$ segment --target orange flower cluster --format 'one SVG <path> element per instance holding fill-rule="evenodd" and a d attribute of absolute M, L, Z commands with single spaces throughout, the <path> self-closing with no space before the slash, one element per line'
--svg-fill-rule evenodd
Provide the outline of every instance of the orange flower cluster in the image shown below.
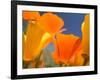
<path fill-rule="evenodd" d="M 39 12 L 31 11 L 24 11 L 23 14 L 23 18 L 24 20 L 28 20 L 29 21 L 28 25 L 26 29 L 26 34 L 23 34 L 24 37 L 23 38 L 24 41 L 23 46 L 23 59 L 24 61 L 28 61 L 35 60 L 41 52 L 43 48 L 44 48 L 51 42 L 53 42 L 55 46 L 55 49 L 52 56 L 54 60 L 57 63 L 55 64 L 75 65 L 79 66 L 84 64 L 84 56 L 83 58 L 82 54 L 86 54 L 89 55 L 89 15 L 86 15 L 84 21 L 82 25 L 82 39 L 79 38 L 79 37 L 72 34 L 64 34 L 60 33 L 63 31 L 62 29 L 64 25 L 64 22 L 62 18 L 53 13 L 44 13 L 41 17 Z"/>

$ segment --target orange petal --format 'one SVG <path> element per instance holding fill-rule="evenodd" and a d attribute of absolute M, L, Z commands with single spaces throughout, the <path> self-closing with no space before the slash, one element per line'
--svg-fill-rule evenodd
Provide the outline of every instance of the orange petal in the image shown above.
<path fill-rule="evenodd" d="M 70 35 L 58 34 L 56 35 L 56 40 L 55 40 L 56 50 L 55 50 L 55 53 L 53 55 L 54 56 L 54 59 L 57 59 L 56 62 L 58 61 L 58 62 L 60 61 L 64 63 L 67 63 L 70 59 L 74 53 L 76 49 L 78 48 L 80 42 L 80 38 L 76 36 L 74 36 L 75 35 L 69 34 Z M 58 59 L 57 58 L 58 58 Z"/>
<path fill-rule="evenodd" d="M 39 22 L 39 25 L 43 26 L 42 27 L 45 31 L 50 33 L 53 34 L 57 32 L 63 27 L 64 23 L 64 22 L 60 17 L 55 14 L 51 13 L 44 13 L 39 20 L 38 24 Z"/>
<path fill-rule="evenodd" d="M 38 58 L 37 57 L 40 53 L 44 47 L 45 47 L 51 42 L 52 38 L 52 36 L 47 32 L 43 32 L 45 31 L 41 29 L 40 26 L 36 25 L 38 24 L 34 24 L 32 23 L 34 22 L 30 21 L 27 28 L 26 35 L 24 35 L 24 39 L 23 43 L 24 41 L 23 48 L 24 46 L 23 52 L 24 50 L 23 54 L 24 52 L 23 57 L 23 59 L 26 61 L 30 61 L 36 59 L 34 58 Z"/>
<path fill-rule="evenodd" d="M 83 65 L 84 61 L 84 59 L 82 55 L 83 54 L 82 43 L 80 43 L 77 48 L 74 52 L 74 53 L 70 60 L 70 63 L 76 66 L 80 66 Z"/>
<path fill-rule="evenodd" d="M 23 11 L 23 19 L 26 20 L 34 20 L 32 21 L 37 20 L 41 17 L 40 16 L 39 12 L 35 11 Z"/>

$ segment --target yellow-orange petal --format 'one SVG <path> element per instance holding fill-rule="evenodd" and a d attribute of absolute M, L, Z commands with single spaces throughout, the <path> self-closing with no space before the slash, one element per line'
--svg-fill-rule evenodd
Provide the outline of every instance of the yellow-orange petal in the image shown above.
<path fill-rule="evenodd" d="M 34 20 L 32 21 L 37 20 L 40 18 L 40 13 L 36 11 L 23 11 L 23 14 L 22 15 L 24 20 Z"/>
<path fill-rule="evenodd" d="M 90 16 L 88 15 L 86 15 L 82 25 L 82 44 L 83 52 L 89 55 L 89 49 L 90 45 L 89 47 L 90 43 Z"/>
<path fill-rule="evenodd" d="M 41 39 L 44 33 L 44 32 L 40 27 L 35 24 L 34 24 L 30 21 L 27 27 L 26 32 L 26 38 L 23 48 L 23 58 L 25 61 L 29 61 L 35 59 L 38 54 L 39 56 L 39 53 L 36 53 L 38 48 L 40 44 Z"/>
<path fill-rule="evenodd" d="M 40 26 L 41 24 L 42 27 L 45 31 L 50 33 L 53 34 L 57 32 L 63 27 L 64 23 L 64 22 L 61 17 L 57 16 L 56 14 L 50 13 L 44 13 L 41 17 L 38 22 Z"/>
<path fill-rule="evenodd" d="M 54 61 L 59 62 L 59 61 L 65 63 L 66 64 L 70 59 L 74 53 L 75 51 L 78 47 L 80 42 L 80 38 L 71 34 L 66 35 L 62 34 L 57 34 L 56 36 L 55 43 L 56 48 L 55 46 L 56 49 L 53 55 L 54 59 L 57 59 Z"/>
<path fill-rule="evenodd" d="M 47 46 L 52 40 L 52 36 L 47 32 L 45 32 L 42 37 L 40 43 L 40 44 L 38 49 L 41 49 Z"/>

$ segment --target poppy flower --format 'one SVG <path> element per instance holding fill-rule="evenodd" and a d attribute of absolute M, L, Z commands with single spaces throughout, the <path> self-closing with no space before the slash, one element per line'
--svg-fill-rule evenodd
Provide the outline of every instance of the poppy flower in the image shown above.
<path fill-rule="evenodd" d="M 76 51 L 78 48 L 81 42 L 81 39 L 79 37 L 75 36 L 72 34 L 67 34 L 69 35 L 63 34 L 57 34 L 56 37 L 55 42 L 54 40 L 55 45 L 55 49 L 56 47 L 54 54 L 53 52 L 53 57 L 56 63 L 58 64 L 63 63 L 64 64 L 68 64 L 70 60 L 75 53 L 78 53 Z"/>
<path fill-rule="evenodd" d="M 23 46 L 23 59 L 26 61 L 30 61 L 35 59 L 40 53 L 45 46 L 46 48 L 46 44 L 47 45 L 52 41 L 52 37 L 54 37 L 50 34 L 52 33 L 56 33 L 63 25 L 63 20 L 59 17 L 52 13 L 44 13 L 44 15 L 39 18 L 39 13 L 36 12 L 32 13 L 34 12 L 31 13 L 27 12 L 22 13 L 24 14 L 23 16 L 25 20 L 29 20 L 29 21 L 26 31 L 26 35 L 23 36 L 25 36 L 24 39 L 25 40 Z M 49 28 L 52 26 L 56 27 L 55 28 L 54 31 L 52 32 L 53 29 Z M 35 22 L 32 22 L 36 19 L 39 19 Z M 56 23 L 53 23 L 53 21 L 56 21 Z M 48 16 L 51 18 L 46 17 Z M 36 15 L 34 14 L 36 13 Z"/>
<path fill-rule="evenodd" d="M 56 63 L 59 64 L 65 64 L 69 65 L 69 64 L 77 66 L 86 65 L 88 64 L 85 64 L 87 60 L 88 63 L 88 57 L 86 56 L 89 56 L 89 25 L 90 27 L 89 23 L 90 25 L 89 20 L 89 15 L 86 15 L 84 20 L 82 24 L 82 41 L 79 37 L 69 34 L 65 34 L 67 35 L 61 34 L 57 34 L 56 37 L 55 42 L 54 42 L 56 47 L 54 48 L 56 48 L 54 54 L 53 52 L 53 57 Z"/>

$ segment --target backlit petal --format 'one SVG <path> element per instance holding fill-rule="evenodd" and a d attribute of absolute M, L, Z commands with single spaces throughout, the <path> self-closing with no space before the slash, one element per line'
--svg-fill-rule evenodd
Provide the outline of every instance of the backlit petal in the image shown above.
<path fill-rule="evenodd" d="M 84 21 L 82 25 L 82 43 L 83 51 L 85 54 L 89 54 L 89 49 L 90 41 L 89 43 L 90 39 L 90 30 L 89 32 L 90 28 L 90 16 L 88 15 L 86 15 Z"/>
<path fill-rule="evenodd" d="M 60 17 L 55 14 L 51 13 L 44 13 L 41 17 L 38 22 L 40 26 L 41 24 L 42 27 L 45 31 L 51 33 L 49 34 L 53 34 L 59 32 L 59 30 L 63 27 L 64 23 L 64 22 Z"/>

